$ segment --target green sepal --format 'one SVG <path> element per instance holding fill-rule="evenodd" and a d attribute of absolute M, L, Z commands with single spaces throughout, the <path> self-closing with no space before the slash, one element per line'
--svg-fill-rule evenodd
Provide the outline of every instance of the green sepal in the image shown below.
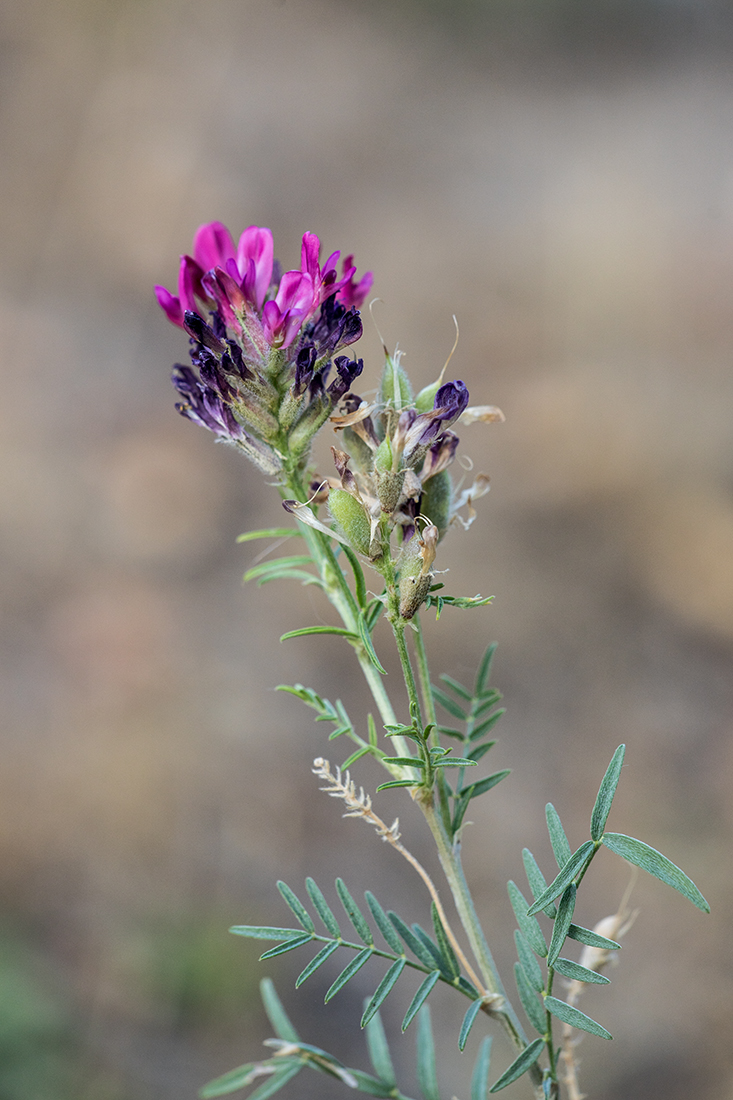
<path fill-rule="evenodd" d="M 320 889 L 312 878 L 308 877 L 306 880 L 306 888 L 310 898 L 322 921 L 327 930 L 335 937 L 340 939 L 341 935 L 341 931 L 335 916 L 325 899 Z"/>
<path fill-rule="evenodd" d="M 260 957 L 260 961 L 272 958 L 298 948 L 312 941 L 314 936 L 308 933 L 304 933 L 295 938 L 290 939 L 263 953 Z"/>
<path fill-rule="evenodd" d="M 484 1002 L 484 998 L 480 997 L 472 1002 L 465 1014 L 459 1034 L 458 1045 L 462 1052 L 465 1048 L 469 1034 L 477 1016 Z"/>
<path fill-rule="evenodd" d="M 559 815 L 552 803 L 547 803 L 546 808 L 546 819 L 549 836 L 558 867 L 562 868 L 571 857 L 572 851 L 561 823 Z"/>
<path fill-rule="evenodd" d="M 359 908 L 342 879 L 337 877 L 335 884 L 337 892 L 347 915 L 359 937 L 367 946 L 374 947 L 374 942 L 371 930 Z"/>
<path fill-rule="evenodd" d="M 529 1021 L 538 1033 L 544 1034 L 546 1030 L 546 1016 L 544 1010 L 535 990 L 530 982 L 525 970 L 521 963 L 517 961 L 514 965 L 514 976 L 520 1000 Z"/>
<path fill-rule="evenodd" d="M 302 935 L 301 931 L 297 929 L 283 928 L 279 928 L 267 926 L 259 926 L 240 925 L 229 928 L 230 933 L 248 938 L 261 939 L 281 940 Z"/>
<path fill-rule="evenodd" d="M 534 952 L 541 957 L 546 957 L 548 950 L 538 922 L 534 916 L 528 915 L 528 905 L 526 899 L 515 883 L 511 879 L 507 885 L 508 894 L 521 932 Z"/>
<path fill-rule="evenodd" d="M 336 993 L 340 991 L 372 956 L 373 953 L 370 947 L 365 947 L 351 960 L 338 976 L 329 988 L 324 998 L 324 1003 L 328 1003 Z"/>
<path fill-rule="evenodd" d="M 396 1090 L 397 1083 L 388 1044 L 380 1014 L 377 1012 L 366 1026 L 366 1037 L 369 1054 L 372 1065 L 379 1079 L 392 1088 Z"/>
<path fill-rule="evenodd" d="M 539 993 L 543 992 L 544 988 L 544 981 L 541 969 L 535 955 L 530 948 L 523 934 L 517 928 L 514 935 L 519 961 L 531 986 Z"/>
<path fill-rule="evenodd" d="M 555 960 L 554 967 L 557 973 L 570 980 L 574 981 L 578 981 L 589 984 L 609 984 L 609 979 L 603 975 L 597 972 L 583 966 L 571 960 L 560 957 Z"/>
<path fill-rule="evenodd" d="M 424 1003 L 437 982 L 441 977 L 439 969 L 431 971 L 420 985 L 413 998 L 403 1020 L 401 1027 L 402 1033 L 406 1030 Z"/>
<path fill-rule="evenodd" d="M 279 880 L 276 884 L 281 895 L 286 902 L 301 925 L 310 933 L 315 934 L 315 926 L 310 916 L 305 908 L 290 887 L 284 881 Z"/>
<path fill-rule="evenodd" d="M 271 978 L 264 978 L 260 983 L 260 994 L 266 1014 L 277 1037 L 290 1043 L 300 1043 L 300 1037 L 291 1022 L 278 996 Z"/>
<path fill-rule="evenodd" d="M 535 858 L 529 849 L 524 848 L 522 854 L 525 871 L 532 895 L 535 900 L 544 893 L 547 888 L 547 884 L 543 874 L 539 867 Z M 550 919 L 554 920 L 556 915 L 556 908 L 554 904 L 550 904 L 543 911 Z"/>
<path fill-rule="evenodd" d="M 383 675 L 387 674 L 385 669 L 377 657 L 372 640 L 369 626 L 364 611 L 360 611 L 358 618 L 358 626 L 360 638 L 372 665 Z"/>
<path fill-rule="evenodd" d="M 282 641 L 301 636 L 316 635 L 335 635 L 343 637 L 352 642 L 360 640 L 359 636 L 352 631 L 342 628 L 330 626 L 318 626 L 301 628 L 284 633 L 279 640 Z"/>
<path fill-rule="evenodd" d="M 366 891 L 365 896 L 370 910 L 388 946 L 398 955 L 404 956 L 404 949 L 400 940 L 385 912 L 376 898 L 370 891 Z"/>
<path fill-rule="evenodd" d="M 406 964 L 406 959 L 404 956 L 394 961 L 379 984 L 375 992 L 372 996 L 363 1014 L 360 1025 L 363 1029 L 372 1018 L 396 984 Z"/>
<path fill-rule="evenodd" d="M 434 1041 L 429 1007 L 426 1003 L 420 1011 L 418 1019 L 417 1048 L 417 1077 L 424 1100 L 440 1100 L 440 1094 L 437 1079 Z"/>
<path fill-rule="evenodd" d="M 244 533 L 238 536 L 235 541 L 239 544 L 258 539 L 277 538 L 284 538 L 296 536 L 302 537 L 302 532 L 297 529 L 281 527 L 257 530 Z"/>
<path fill-rule="evenodd" d="M 612 802 L 619 780 L 625 752 L 625 745 L 621 744 L 616 750 L 603 777 L 593 809 L 591 819 L 590 833 L 592 840 L 598 841 L 602 838 Z"/>
<path fill-rule="evenodd" d="M 545 1007 L 552 1015 L 574 1028 L 582 1030 L 608 1040 L 612 1040 L 612 1035 L 601 1025 L 576 1008 L 552 996 L 546 996 L 545 1001 Z"/>
<path fill-rule="evenodd" d="M 575 905 L 577 888 L 572 881 L 563 893 L 558 906 L 556 919 L 554 923 L 552 936 L 548 951 L 547 963 L 548 967 L 552 967 L 560 952 L 567 936 L 567 932 L 571 923 Z"/>
<path fill-rule="evenodd" d="M 704 912 L 710 912 L 710 906 L 695 884 L 683 871 L 657 850 L 637 839 L 616 833 L 605 833 L 602 840 L 603 844 L 613 852 L 674 888 Z"/>
<path fill-rule="evenodd" d="M 339 948 L 340 944 L 338 941 L 331 941 L 325 945 L 309 963 L 300 974 L 296 980 L 295 987 L 298 988 Z"/>
<path fill-rule="evenodd" d="M 475 1063 L 471 1081 L 471 1100 L 486 1100 L 490 1067 L 490 1061 L 492 1038 L 488 1035 L 482 1041 Z"/>
<path fill-rule="evenodd" d="M 585 870 L 596 852 L 597 848 L 593 841 L 586 841 L 573 854 L 544 893 L 529 908 L 529 916 L 543 909 L 565 891 L 576 876 L 582 874 Z"/>
<path fill-rule="evenodd" d="M 502 1090 L 525 1073 L 538 1059 L 544 1047 L 544 1042 L 543 1038 L 538 1038 L 528 1045 L 517 1057 L 489 1090 L 492 1094 Z"/>
<path fill-rule="evenodd" d="M 584 945 L 605 950 L 619 950 L 622 946 L 615 941 L 602 936 L 595 932 L 582 926 L 571 924 L 568 930 L 568 937 Z"/>

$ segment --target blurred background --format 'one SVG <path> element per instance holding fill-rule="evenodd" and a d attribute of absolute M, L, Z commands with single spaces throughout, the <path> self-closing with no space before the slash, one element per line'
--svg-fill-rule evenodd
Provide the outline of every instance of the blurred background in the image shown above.
<path fill-rule="evenodd" d="M 597 784 L 618 742 L 628 742 L 627 760 L 610 825 L 659 847 L 691 874 L 714 907 L 708 918 L 654 879 L 638 879 L 632 902 L 640 911 L 608 990 L 586 993 L 583 1006 L 616 1036 L 612 1045 L 587 1037 L 581 1047 L 583 1089 L 596 1100 L 733 1097 L 730 1058 L 733 787 L 733 18 L 725 0 L 205 0 L 5 0 L 0 7 L 0 309 L 3 329 L 0 464 L 3 719 L 0 782 L 0 1100 L 185 1100 L 211 1077 L 259 1055 L 267 1030 L 256 992 L 260 976 L 273 975 L 306 1039 L 365 1067 L 358 1011 L 380 975 L 367 971 L 324 1010 L 322 979 L 291 992 L 305 956 L 259 965 L 257 946 L 226 934 L 231 923 L 288 923 L 274 880 L 282 876 L 297 890 L 311 873 L 333 899 L 332 880 L 342 874 L 356 896 L 368 887 L 410 921 L 428 919 L 425 895 L 391 851 L 316 789 L 311 758 L 347 755 L 277 683 L 306 682 L 359 716 L 368 705 L 351 655 L 332 638 L 276 642 L 283 630 L 333 619 L 312 588 L 241 586 L 261 546 L 235 544 L 238 532 L 283 521 L 276 497 L 252 468 L 174 412 L 169 367 L 186 356 L 186 340 L 155 307 L 152 284 L 175 285 L 178 259 L 202 221 L 271 225 L 282 263 L 295 266 L 305 229 L 375 272 L 376 320 L 419 386 L 435 379 L 461 326 L 451 373 L 468 381 L 474 402 L 501 405 L 506 424 L 464 429 L 462 446 L 493 484 L 470 533 L 452 532 L 440 553 L 448 592 L 495 594 L 493 607 L 463 614 L 448 609 L 427 634 L 436 669 L 469 679 L 486 642 L 499 640 L 494 676 L 508 706 L 490 768 L 515 767 L 514 775 L 474 808 L 464 856 L 503 967 L 514 961 L 506 878 L 523 879 L 520 852 L 526 843 L 552 875 L 542 808 L 551 799 L 576 845 L 584 838 Z M 625 865 L 608 854 L 594 862 L 576 917 L 588 926 L 615 910 L 629 879 Z M 436 996 L 445 1095 L 467 1096 L 478 1030 L 462 1059 L 454 1042 L 462 1007 Z M 374 805 L 389 820 L 399 810 L 406 843 L 435 868 L 418 815 L 388 791 Z M 368 319 L 360 348 L 373 386 L 380 366 L 380 341 Z M 342 1096 L 326 1079 L 300 1077 L 287 1096 Z M 413 1034 L 397 1044 L 405 1090 L 413 1089 Z M 401 701 L 386 635 L 376 641 Z M 407 1005 L 397 992 L 386 1018 L 398 1024 Z M 356 777 L 373 790 L 378 780 L 367 764 Z M 511 1056 L 496 1042 L 497 1072 Z"/>

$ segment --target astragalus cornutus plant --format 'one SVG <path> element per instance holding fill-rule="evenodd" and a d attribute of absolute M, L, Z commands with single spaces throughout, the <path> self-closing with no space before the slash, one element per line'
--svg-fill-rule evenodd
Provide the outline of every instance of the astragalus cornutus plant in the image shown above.
<path fill-rule="evenodd" d="M 602 846 L 673 887 L 705 912 L 709 906 L 693 882 L 667 858 L 638 839 L 605 830 L 626 747 L 616 748 L 592 806 L 588 837 L 573 849 L 552 803 L 546 807 L 547 827 L 557 867 L 544 871 L 526 848 L 522 859 L 529 895 L 509 881 L 517 954 L 511 994 L 499 974 L 461 862 L 461 835 L 470 801 L 485 795 L 510 773 L 482 774 L 494 727 L 502 714 L 501 695 L 489 682 L 494 645 L 488 647 L 469 686 L 444 675 L 434 685 L 421 626 L 421 612 L 448 606 L 464 612 L 489 605 L 490 598 L 449 596 L 442 582 L 444 537 L 456 526 L 468 529 L 489 480 L 480 473 L 467 485 L 455 484 L 452 469 L 465 425 L 503 420 L 502 412 L 490 405 L 471 405 L 464 381 L 439 378 L 415 392 L 397 353 L 385 350 L 379 378 L 364 384 L 364 363 L 349 351 L 362 335 L 360 310 L 372 286 L 371 273 L 357 279 L 352 256 L 333 252 L 321 267 L 319 238 L 303 235 L 300 268 L 283 273 L 276 259 L 269 229 L 247 227 L 236 244 L 226 227 L 216 221 L 198 228 L 191 255 L 181 257 L 177 295 L 157 286 L 157 298 L 168 319 L 188 334 L 190 363 L 173 368 L 179 412 L 240 451 L 278 488 L 291 525 L 247 532 L 240 541 L 299 539 L 298 553 L 266 559 L 249 570 L 245 579 L 288 579 L 320 587 L 342 622 L 294 629 L 283 638 L 336 634 L 350 646 L 373 695 L 375 713 L 352 721 L 342 700 L 330 701 L 302 684 L 280 687 L 300 698 L 349 750 L 338 765 L 320 756 L 312 764 L 322 790 L 344 803 L 344 816 L 361 818 L 406 859 L 425 885 L 425 926 L 407 923 L 368 891 L 361 907 L 339 876 L 331 905 L 312 878 L 306 880 L 307 905 L 282 881 L 278 885 L 295 927 L 239 925 L 231 932 L 275 943 L 261 959 L 315 946 L 296 982 L 321 981 L 328 1002 L 372 959 L 382 966 L 359 1022 L 367 1033 L 371 1071 L 344 1066 L 333 1053 L 298 1036 L 269 980 L 262 980 L 262 998 L 273 1029 L 272 1056 L 240 1066 L 202 1089 L 207 1098 L 252 1088 L 248 1100 L 266 1100 L 304 1069 L 330 1074 L 351 1090 L 406 1100 L 394 1073 L 379 1009 L 389 995 L 406 998 L 402 1031 L 417 1021 L 417 1079 L 425 1100 L 462 1095 L 481 1100 L 525 1075 L 529 1095 L 580 1100 L 575 1047 L 581 1031 L 609 1041 L 609 1031 L 577 1007 L 586 983 L 607 984 L 602 971 L 634 917 L 625 901 L 592 929 L 573 923 L 576 896 L 590 863 Z M 422 814 L 434 840 L 452 903 L 446 906 L 437 885 L 401 841 L 398 820 L 388 826 L 351 772 L 369 754 L 387 773 L 377 791 L 398 788 Z M 436 1067 L 440 1064 L 430 1022 L 429 995 L 440 982 L 454 989 L 457 1009 L 455 1042 L 476 1050 L 463 1078 L 441 1094 Z M 390 698 L 372 635 L 383 616 L 390 623 L 404 679 L 405 696 Z M 311 442 L 323 430 L 332 438 L 332 469 L 317 472 L 311 464 Z M 494 1030 L 513 1048 L 510 1065 L 497 1078 L 489 1064 Z M 338 953 L 346 965 L 328 985 L 320 967 Z"/>

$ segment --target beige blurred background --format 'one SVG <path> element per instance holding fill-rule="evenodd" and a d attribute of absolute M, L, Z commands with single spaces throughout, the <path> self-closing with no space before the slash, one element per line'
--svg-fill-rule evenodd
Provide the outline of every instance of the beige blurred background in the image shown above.
<path fill-rule="evenodd" d="M 379 977 L 371 970 L 324 1010 L 320 976 L 296 994 L 291 985 L 305 959 L 258 965 L 256 947 L 226 934 L 232 922 L 287 922 L 274 882 L 314 875 L 329 895 L 337 874 L 357 893 L 369 887 L 411 921 L 428 919 L 425 896 L 392 854 L 315 789 L 312 756 L 346 757 L 299 704 L 271 687 L 300 680 L 361 714 L 368 705 L 353 662 L 334 639 L 277 644 L 280 632 L 331 617 L 312 589 L 241 586 L 260 546 L 235 544 L 237 533 L 283 520 L 275 496 L 248 465 L 174 412 L 169 366 L 186 356 L 186 342 L 154 306 L 152 283 L 175 284 L 178 257 L 202 221 L 271 225 L 281 261 L 293 266 L 306 228 L 375 272 L 378 324 L 421 386 L 435 378 L 453 343 L 453 312 L 462 332 L 452 367 L 478 402 L 501 405 L 507 423 L 463 432 L 464 449 L 493 482 L 471 533 L 452 532 L 440 558 L 449 592 L 496 594 L 493 608 L 460 615 L 449 610 L 427 633 L 436 668 L 469 679 L 487 641 L 500 641 L 494 676 L 508 707 L 490 763 L 516 773 L 474 810 L 465 859 L 504 968 L 513 962 L 506 878 L 523 881 L 520 852 L 526 843 L 552 873 L 542 807 L 553 800 L 575 844 L 583 840 L 597 784 L 617 743 L 629 744 L 611 827 L 658 846 L 693 876 L 714 907 L 708 918 L 653 879 L 638 880 L 632 901 L 640 910 L 608 989 L 587 994 L 583 1007 L 612 1030 L 615 1043 L 583 1042 L 582 1086 L 594 1100 L 730 1097 L 733 740 L 733 46 L 727 5 L 640 1 L 394 4 L 337 0 L 5 0 L 0 7 L 0 310 L 3 330 L 0 459 L 3 720 L 0 783 L 0 1100 L 184 1100 L 212 1076 L 258 1055 L 267 1032 L 254 991 L 262 974 L 273 973 L 307 1039 L 365 1067 L 358 1007 Z M 614 910 L 628 882 L 626 867 L 606 854 L 587 877 L 576 918 L 590 925 Z M 462 1007 L 438 997 L 444 1095 L 467 1096 L 476 1037 L 462 1060 L 454 1043 Z M 420 820 L 402 804 L 402 830 L 413 851 L 435 866 Z M 340 1096 L 338 1085 L 301 1077 L 287 1096 Z M 396 1044 L 406 1091 L 414 1090 L 412 1034 Z M 376 381 L 380 341 L 369 322 L 361 347 Z M 399 810 L 399 795 L 385 792 L 375 805 L 387 818 Z M 398 992 L 386 1017 L 399 1023 L 407 1003 Z M 401 699 L 386 635 L 377 640 Z M 366 766 L 357 777 L 373 789 L 378 777 Z M 497 1041 L 497 1069 L 510 1057 Z"/>

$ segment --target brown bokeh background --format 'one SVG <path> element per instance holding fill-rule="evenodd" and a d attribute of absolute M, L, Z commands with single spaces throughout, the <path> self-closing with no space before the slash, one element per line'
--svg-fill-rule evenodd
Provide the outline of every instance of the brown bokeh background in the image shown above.
<path fill-rule="evenodd" d="M 267 1032 L 255 995 L 258 978 L 272 972 L 285 994 L 305 960 L 258 965 L 256 948 L 225 933 L 237 921 L 287 922 L 274 882 L 315 876 L 329 896 L 337 874 L 358 894 L 367 887 L 410 920 L 427 920 L 425 895 L 392 854 L 316 789 L 309 762 L 324 751 L 339 763 L 348 752 L 275 684 L 302 681 L 361 715 L 368 705 L 353 660 L 333 639 L 277 643 L 283 630 L 332 618 L 313 589 L 241 586 L 260 546 L 235 544 L 238 532 L 283 521 L 275 494 L 247 464 L 175 414 L 168 370 L 187 345 L 154 306 L 152 283 L 175 284 L 177 259 L 202 221 L 271 225 L 280 259 L 293 266 L 304 229 L 375 271 L 376 317 L 388 345 L 400 344 L 417 385 L 434 380 L 453 342 L 453 312 L 462 331 L 452 370 L 469 383 L 474 401 L 501 405 L 506 424 L 463 431 L 464 449 L 493 482 L 470 534 L 451 533 L 439 560 L 450 592 L 496 594 L 490 610 L 446 613 L 427 633 L 436 668 L 469 679 L 486 642 L 500 640 L 494 675 L 508 706 L 491 763 L 516 772 L 477 808 L 465 843 L 467 865 L 504 969 L 513 961 L 506 878 L 523 881 L 520 853 L 526 843 L 552 874 L 542 808 L 551 799 L 579 844 L 602 771 L 620 740 L 629 751 L 610 826 L 659 846 L 694 877 L 714 907 L 708 918 L 653 879 L 638 879 L 632 902 L 641 910 L 607 990 L 587 993 L 583 1007 L 609 1027 L 616 1041 L 584 1040 L 582 1085 L 595 1100 L 733 1096 L 730 1085 L 733 648 L 733 53 L 725 5 L 639 3 L 406 4 L 319 0 L 5 0 L 0 9 L 0 309 L 3 321 L 0 462 L 2 660 L 0 1100 L 183 1100 L 213 1075 L 258 1055 Z M 377 982 L 375 969 L 323 1010 L 321 977 L 287 998 L 306 1039 L 366 1066 L 358 1022 L 360 1000 Z M 576 918 L 589 925 L 614 910 L 629 876 L 607 853 L 587 877 Z M 475 1037 L 462 1060 L 454 1042 L 462 1008 L 438 996 L 444 1095 L 467 1096 Z M 433 868 L 433 856 L 416 813 L 386 791 L 375 804 L 388 819 L 400 808 L 406 842 Z M 373 386 L 380 366 L 379 338 L 369 322 L 361 346 Z M 338 1086 L 301 1077 L 289 1096 L 337 1096 Z M 407 1092 L 414 1088 L 412 1034 L 396 1043 Z M 399 682 L 384 634 L 376 640 L 400 706 Z M 385 1016 L 398 1024 L 406 1005 L 397 993 Z M 367 765 L 356 776 L 373 790 L 378 778 Z M 497 1041 L 497 1069 L 510 1057 Z"/>

